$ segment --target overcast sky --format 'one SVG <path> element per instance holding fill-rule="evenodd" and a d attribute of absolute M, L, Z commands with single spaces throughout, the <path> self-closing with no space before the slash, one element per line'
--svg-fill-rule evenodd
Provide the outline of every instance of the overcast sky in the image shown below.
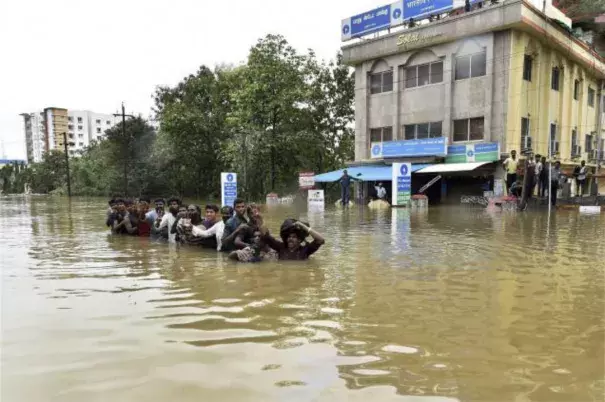
<path fill-rule="evenodd" d="M 250 47 L 261 37 L 269 33 L 283 34 L 293 46 L 301 51 L 312 47 L 320 58 L 332 59 L 340 46 L 340 20 L 390 2 L 377 0 L 245 0 L 219 1 L 197 0 L 28 0 L 0 1 L 0 137 L 7 158 L 25 158 L 24 132 L 20 113 L 34 111 L 52 106 L 114 114 L 123 100 L 129 112 L 149 116 L 154 88 L 158 85 L 173 85 L 203 64 L 212 66 L 223 63 L 238 63 L 244 61 Z"/>

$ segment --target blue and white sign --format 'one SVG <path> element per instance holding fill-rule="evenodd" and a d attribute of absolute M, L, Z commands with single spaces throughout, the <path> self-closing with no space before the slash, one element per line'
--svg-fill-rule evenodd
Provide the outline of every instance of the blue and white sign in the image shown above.
<path fill-rule="evenodd" d="M 342 20 L 341 27 L 341 40 L 344 41 L 359 37 L 402 24 L 403 22 L 403 2 L 401 1 L 395 3 L 383 6 Z"/>
<path fill-rule="evenodd" d="M 412 140 L 407 140 L 383 142 L 378 142 L 372 143 L 370 147 L 372 159 L 382 158 L 403 157 L 438 156 L 442 157 L 447 155 L 447 139 L 444 137 L 431 138 Z"/>
<path fill-rule="evenodd" d="M 392 206 L 408 206 L 411 196 L 411 163 L 393 163 L 392 168 Z"/>
<path fill-rule="evenodd" d="M 221 200 L 222 206 L 229 206 L 233 207 L 233 203 L 237 197 L 237 173 L 226 173 L 222 172 L 221 175 Z"/>
<path fill-rule="evenodd" d="M 406 21 L 412 18 L 415 20 L 419 20 L 434 14 L 439 14 L 453 9 L 453 0 L 404 0 L 404 17 Z"/>

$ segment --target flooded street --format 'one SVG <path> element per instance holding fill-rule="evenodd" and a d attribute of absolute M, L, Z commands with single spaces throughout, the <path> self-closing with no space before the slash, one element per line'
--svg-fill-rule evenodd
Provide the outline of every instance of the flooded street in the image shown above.
<path fill-rule="evenodd" d="M 368 401 L 603 401 L 604 389 L 605 215 L 591 216 L 561 209 L 548 219 L 547 213 L 489 213 L 482 209 L 434 208 L 425 213 L 405 210 L 381 211 L 355 208 L 308 215 L 283 208 L 263 213 L 273 232 L 287 215 L 307 220 L 326 237 L 327 243 L 308 263 L 236 264 L 214 251 L 175 247 L 141 238 L 110 236 L 104 226 L 106 201 L 102 199 L 73 199 L 17 196 L 0 198 L 0 251 L 2 266 L 2 345 L 1 402 L 24 401 Z"/>

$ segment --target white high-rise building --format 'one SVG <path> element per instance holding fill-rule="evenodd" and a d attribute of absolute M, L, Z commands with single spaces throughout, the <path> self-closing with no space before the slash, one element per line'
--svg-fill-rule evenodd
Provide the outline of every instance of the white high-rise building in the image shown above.
<path fill-rule="evenodd" d="M 41 162 L 46 148 L 44 120 L 44 111 L 38 111 L 31 113 L 24 113 L 20 115 L 24 118 L 24 127 L 26 143 L 26 151 L 28 163 L 37 162 Z"/>
<path fill-rule="evenodd" d="M 28 162 L 41 162 L 45 152 L 54 149 L 64 151 L 63 138 L 63 132 L 67 135 L 68 151 L 71 156 L 77 156 L 95 141 L 99 141 L 105 138 L 105 132 L 119 122 L 121 118 L 117 118 L 112 114 L 103 114 L 81 110 L 70 110 L 54 107 L 50 107 L 40 111 L 20 114 L 24 120 L 24 128 Z"/>

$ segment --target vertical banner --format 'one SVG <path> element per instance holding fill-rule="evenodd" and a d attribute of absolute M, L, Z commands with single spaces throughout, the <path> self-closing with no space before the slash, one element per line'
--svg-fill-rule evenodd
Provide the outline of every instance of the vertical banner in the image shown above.
<path fill-rule="evenodd" d="M 324 190 L 308 190 L 308 211 L 322 211 L 325 209 L 325 205 Z"/>
<path fill-rule="evenodd" d="M 411 198 L 411 163 L 393 163 L 392 168 L 392 206 L 408 206 Z"/>
<path fill-rule="evenodd" d="M 233 207 L 233 203 L 237 197 L 237 173 L 226 173 L 222 172 L 221 175 L 221 200 L 222 206 L 229 206 Z"/>

